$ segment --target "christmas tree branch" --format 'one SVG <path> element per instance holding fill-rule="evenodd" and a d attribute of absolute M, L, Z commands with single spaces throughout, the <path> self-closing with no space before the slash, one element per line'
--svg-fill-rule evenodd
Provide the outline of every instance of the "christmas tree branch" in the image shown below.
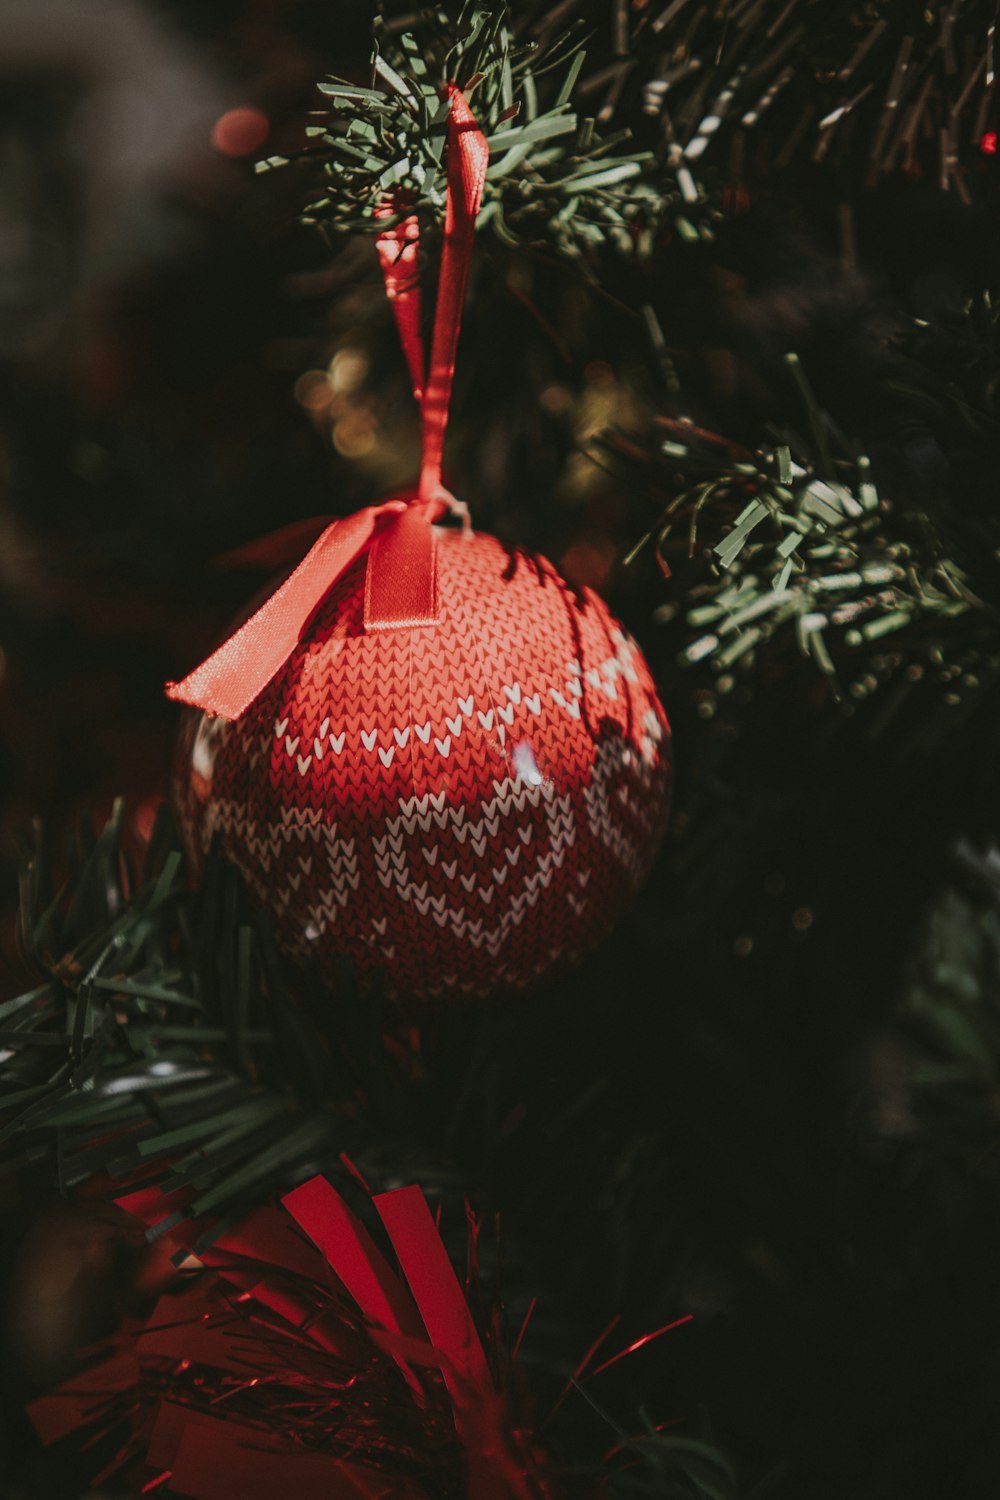
<path fill-rule="evenodd" d="M 670 222 L 688 239 L 710 232 L 704 199 L 689 169 L 635 146 L 626 130 L 604 135 L 592 118 L 579 116 L 571 104 L 586 56 L 578 27 L 541 41 L 516 41 L 505 4 L 490 13 L 466 2 L 455 17 L 437 8 L 422 14 L 413 32 L 377 22 L 370 87 L 336 79 L 319 85 L 330 105 L 307 130 L 312 143 L 303 154 L 320 178 L 321 187 L 308 204 L 305 218 L 331 232 L 375 232 L 387 223 L 375 215 L 391 204 L 436 223 L 443 218 L 445 195 L 444 148 L 448 110 L 442 91 L 453 82 L 465 92 L 490 145 L 490 162 L 479 223 L 490 226 L 503 243 L 543 242 L 574 258 L 607 242 L 622 250 L 648 250 L 661 226 Z M 286 158 L 273 157 L 259 163 L 258 171 L 285 164 Z"/>
<path fill-rule="evenodd" d="M 22 952 L 43 981 L 0 1006 L 4 1060 L 0 1073 L 0 1136 L 18 1148 L 7 1159 L 8 1171 L 27 1161 L 51 1161 L 64 1188 L 79 1188 L 105 1173 L 122 1182 L 153 1177 L 167 1190 L 192 1189 L 185 1217 L 223 1222 L 297 1179 L 305 1161 L 337 1161 L 348 1140 L 344 1118 L 362 1111 L 371 1124 L 387 1091 L 378 1074 L 387 1065 L 369 1025 L 357 1023 L 358 1055 L 372 1063 L 363 1086 L 313 1028 L 302 1005 L 293 1000 L 265 922 L 246 913 L 236 872 L 212 856 L 199 894 L 187 891 L 165 813 L 139 872 L 133 869 L 122 842 L 121 809 L 97 838 L 83 831 L 64 885 L 53 895 L 51 865 L 41 840 L 22 877 L 20 931 Z M 341 1003 L 350 1010 L 353 990 L 346 982 Z"/>
<path fill-rule="evenodd" d="M 894 171 L 923 171 L 940 185 L 968 199 L 964 170 L 995 142 L 997 122 L 993 58 L 997 13 L 994 0 L 968 0 L 961 4 L 924 4 L 917 0 L 883 0 L 862 4 L 854 0 L 776 0 L 722 7 L 695 6 L 694 0 L 675 0 L 663 7 L 654 7 L 643 37 L 646 48 L 659 47 L 656 69 L 644 86 L 645 108 L 689 163 L 718 159 L 723 142 L 733 147 L 738 136 L 765 136 L 770 144 L 769 163 L 780 168 L 801 159 L 850 165 L 855 176 L 869 188 Z"/>

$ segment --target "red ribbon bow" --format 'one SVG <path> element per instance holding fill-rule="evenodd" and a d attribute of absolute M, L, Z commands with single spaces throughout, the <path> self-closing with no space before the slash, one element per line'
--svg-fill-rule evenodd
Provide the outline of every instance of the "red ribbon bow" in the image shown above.
<path fill-rule="evenodd" d="M 395 498 L 328 525 L 296 569 L 254 615 L 183 681 L 166 685 L 168 696 L 229 720 L 238 719 L 285 664 L 318 606 L 351 564 L 368 549 L 364 609 L 365 630 L 385 630 L 438 622 L 434 536 L 431 527 L 448 506 L 441 482 L 442 458 L 461 318 L 475 229 L 489 157 L 488 145 L 461 90 L 449 84 L 447 191 L 444 239 L 430 361 L 425 380 L 425 354 L 420 328 L 420 296 L 417 261 L 419 227 L 415 214 L 380 232 L 376 245 L 422 418 L 422 462 L 418 490 L 410 502 Z"/>

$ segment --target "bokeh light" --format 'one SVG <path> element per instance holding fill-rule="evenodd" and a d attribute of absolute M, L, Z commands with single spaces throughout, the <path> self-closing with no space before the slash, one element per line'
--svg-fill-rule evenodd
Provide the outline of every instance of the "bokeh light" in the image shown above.
<path fill-rule="evenodd" d="M 258 150 L 268 138 L 271 128 L 270 120 L 261 110 L 254 107 L 244 106 L 231 109 L 217 119 L 211 132 L 211 143 L 216 150 L 225 155 L 236 158 L 249 156 Z"/>
<path fill-rule="evenodd" d="M 335 392 L 345 393 L 354 389 L 362 383 L 368 373 L 369 363 L 367 355 L 360 349 L 352 347 L 343 347 L 334 355 L 329 367 L 329 381 Z"/>

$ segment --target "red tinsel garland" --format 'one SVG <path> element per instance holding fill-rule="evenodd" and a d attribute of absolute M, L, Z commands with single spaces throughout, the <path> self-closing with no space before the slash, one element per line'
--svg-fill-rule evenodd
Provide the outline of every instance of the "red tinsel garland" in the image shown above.
<path fill-rule="evenodd" d="M 334 1188 L 318 1176 L 287 1195 L 282 1208 L 264 1207 L 191 1258 L 184 1225 L 168 1228 L 165 1237 L 186 1269 L 199 1263 L 205 1269 L 162 1296 L 148 1319 L 126 1325 L 90 1367 L 28 1409 L 45 1444 L 76 1433 L 90 1446 L 122 1428 L 125 1435 L 95 1484 L 114 1474 L 141 1472 L 142 1494 L 159 1488 L 203 1500 L 247 1500 L 294 1493 L 298 1499 L 438 1500 L 467 1495 L 472 1500 L 546 1500 L 551 1494 L 528 1438 L 515 1427 L 421 1189 L 410 1186 L 376 1196 L 374 1202 L 396 1256 L 396 1270 Z M 152 1188 L 130 1193 L 119 1204 L 149 1227 L 169 1221 L 175 1201 Z"/>

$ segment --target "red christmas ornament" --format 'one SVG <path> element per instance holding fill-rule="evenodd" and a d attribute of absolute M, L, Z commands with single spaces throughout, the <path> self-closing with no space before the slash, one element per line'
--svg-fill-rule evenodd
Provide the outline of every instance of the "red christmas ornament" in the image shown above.
<path fill-rule="evenodd" d="M 668 791 L 667 724 L 642 656 L 595 595 L 573 593 L 548 563 L 507 551 L 493 538 L 446 530 L 436 539 L 440 624 L 366 633 L 363 620 L 365 563 L 352 566 L 321 606 L 308 634 L 253 707 L 233 723 L 205 714 L 187 717 L 179 807 L 185 839 L 196 868 L 216 833 L 260 900 L 273 911 L 279 940 L 296 955 L 349 956 L 363 970 L 382 966 L 396 990 L 420 997 L 453 988 L 479 994 L 527 984 L 561 958 L 576 960 L 608 932 L 645 873 L 664 827 Z"/>
<path fill-rule="evenodd" d="M 445 241 L 429 375 L 424 388 L 415 274 L 416 224 L 412 218 L 382 232 L 378 248 L 424 418 L 424 457 L 419 490 L 410 505 L 396 499 L 327 527 L 298 568 L 251 620 L 171 694 L 204 710 L 185 719 L 178 800 L 183 836 L 196 871 L 215 835 L 275 919 L 278 940 L 296 956 L 315 955 L 327 968 L 344 955 L 360 970 L 383 969 L 395 994 L 421 999 L 454 990 L 480 995 L 524 987 L 558 963 L 579 959 L 609 931 L 651 863 L 666 820 L 669 784 L 668 723 L 639 650 L 592 592 L 573 590 L 546 561 L 503 548 L 494 538 L 434 526 L 450 505 L 440 483 L 441 456 L 468 259 L 488 151 L 460 92 L 452 89 Z"/>

